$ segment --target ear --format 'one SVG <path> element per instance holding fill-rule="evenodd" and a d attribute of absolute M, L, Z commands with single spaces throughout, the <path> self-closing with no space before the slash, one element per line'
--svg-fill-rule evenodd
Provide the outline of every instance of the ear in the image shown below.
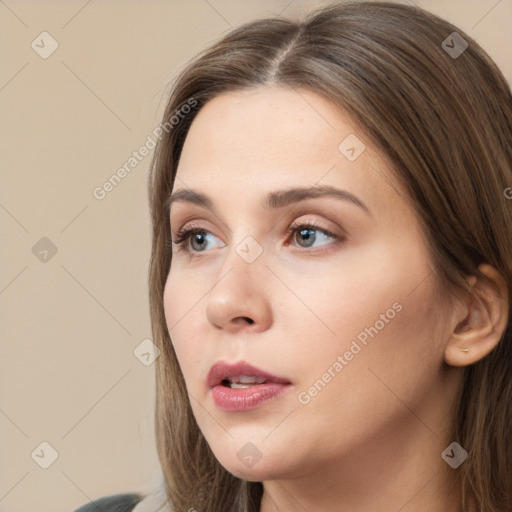
<path fill-rule="evenodd" d="M 500 272 L 490 265 L 482 264 L 478 268 L 488 279 L 479 278 L 473 275 L 468 278 L 471 289 L 466 305 L 463 309 L 458 311 L 458 322 L 447 343 L 445 350 L 445 360 L 447 364 L 454 366 L 467 366 L 480 360 L 490 353 L 498 344 L 507 325 L 509 305 L 508 288 L 506 281 Z"/>

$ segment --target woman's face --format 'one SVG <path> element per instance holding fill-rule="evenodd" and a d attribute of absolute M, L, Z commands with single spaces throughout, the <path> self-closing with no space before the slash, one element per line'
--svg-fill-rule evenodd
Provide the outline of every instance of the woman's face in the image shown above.
<path fill-rule="evenodd" d="M 432 262 L 418 221 L 399 188 L 393 184 L 390 166 L 349 117 L 314 92 L 262 86 L 249 91 L 223 93 L 205 105 L 194 120 L 184 144 L 173 193 L 190 190 L 208 197 L 209 206 L 179 198 L 171 204 L 170 221 L 174 241 L 180 229 L 192 227 L 204 232 L 175 245 L 164 297 L 167 323 L 198 425 L 221 465 L 238 477 L 256 481 L 329 475 L 335 474 L 390 470 L 404 460 L 438 461 L 445 442 L 442 436 L 450 424 L 458 371 L 443 364 L 444 347 L 452 328 L 446 306 L 436 296 Z M 229 363 L 245 362 L 289 382 L 276 397 L 244 410 L 227 410 L 217 404 L 207 379 L 211 366 L 220 361 Z M 340 195 L 313 193 L 328 188 L 344 191 Z M 247 390 L 223 390 L 234 396 Z M 300 193 L 287 195 L 289 189 L 300 189 Z"/>

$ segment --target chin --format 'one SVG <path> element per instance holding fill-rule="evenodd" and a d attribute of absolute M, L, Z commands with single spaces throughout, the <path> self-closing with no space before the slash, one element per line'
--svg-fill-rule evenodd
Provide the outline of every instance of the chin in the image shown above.
<path fill-rule="evenodd" d="M 219 457 L 214 453 L 218 461 L 229 473 L 238 478 L 253 482 L 258 482 L 271 480 L 293 475 L 293 467 L 289 467 L 289 464 L 296 465 L 293 461 L 285 459 L 284 454 L 267 451 L 267 455 L 261 454 L 261 457 L 254 461 L 244 461 L 244 456 L 252 451 L 249 447 L 243 448 L 230 453 L 224 448 L 219 451 Z"/>
<path fill-rule="evenodd" d="M 224 464 L 220 461 L 219 461 L 224 468 L 232 475 L 240 479 L 252 482 L 259 482 L 269 480 L 274 478 L 275 474 L 271 467 L 260 465 L 261 461 L 251 468 L 247 468 L 242 464 L 237 464 L 233 462 L 232 464 Z"/>

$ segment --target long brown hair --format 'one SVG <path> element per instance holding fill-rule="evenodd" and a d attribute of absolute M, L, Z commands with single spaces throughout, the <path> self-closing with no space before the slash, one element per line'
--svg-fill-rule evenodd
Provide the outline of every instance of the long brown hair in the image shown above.
<path fill-rule="evenodd" d="M 512 291 L 512 202 L 505 191 L 512 186 L 512 99 L 510 88 L 500 70 L 480 46 L 460 29 L 421 8 L 390 2 L 354 2 L 321 8 L 300 21 L 272 18 L 250 22 L 232 31 L 197 57 L 176 79 L 164 116 L 164 128 L 155 152 L 149 183 L 153 236 L 149 280 L 153 337 L 162 354 L 157 361 L 156 432 L 159 456 L 169 500 L 177 512 L 193 509 L 215 512 L 259 511 L 263 483 L 243 481 L 226 471 L 213 455 L 193 416 L 182 372 L 177 361 L 164 316 L 163 293 L 171 262 L 169 213 L 165 203 L 172 190 L 182 147 L 193 118 L 206 102 L 223 92 L 275 84 L 296 89 L 308 89 L 320 94 L 348 113 L 364 134 L 388 158 L 423 226 L 429 241 L 439 282 L 447 292 L 465 289 L 464 275 L 480 275 L 477 266 L 485 261 L 500 271 Z M 471 456 L 458 468 L 465 512 L 470 498 L 479 512 L 512 511 L 512 329 L 510 321 L 499 344 L 487 357 L 465 369 L 464 383 L 455 418 L 453 437 Z M 467 43 L 467 47 L 452 37 L 454 31 Z M 458 55 L 449 49 L 465 50 Z"/>

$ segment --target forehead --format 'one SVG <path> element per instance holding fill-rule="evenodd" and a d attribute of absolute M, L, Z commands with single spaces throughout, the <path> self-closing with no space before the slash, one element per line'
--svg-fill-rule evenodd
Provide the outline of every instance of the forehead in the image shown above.
<path fill-rule="evenodd" d="M 308 91 L 296 92 L 292 89 L 276 87 L 262 87 L 254 89 L 226 92 L 209 101 L 198 113 L 191 126 L 184 144 L 178 170 L 180 177 L 185 179 L 188 174 L 195 174 L 207 168 L 218 177 L 231 170 L 237 170 L 239 177 L 241 172 L 247 177 L 251 170 L 256 169 L 262 178 L 264 174 L 277 175 L 298 174 L 303 168 L 313 173 L 315 169 L 324 170 L 326 164 L 339 157 L 337 142 L 345 131 L 350 132 L 348 124 L 342 127 L 333 125 L 334 118 L 338 117 L 338 124 L 343 121 L 334 106 L 319 96 Z"/>
<path fill-rule="evenodd" d="M 366 204 L 390 203 L 388 195 L 398 193 L 389 186 L 389 168 L 382 154 L 377 151 L 349 116 L 335 105 L 318 94 L 308 90 L 264 86 L 248 90 L 225 92 L 206 103 L 193 121 L 184 144 L 177 172 L 175 188 L 192 188 L 211 195 L 221 194 L 226 199 L 230 191 L 240 197 L 263 197 L 268 190 L 296 186 L 330 185 L 344 188 L 357 195 L 365 197 Z M 362 151 L 356 159 L 350 160 L 344 152 L 346 140 L 354 141 Z"/>

